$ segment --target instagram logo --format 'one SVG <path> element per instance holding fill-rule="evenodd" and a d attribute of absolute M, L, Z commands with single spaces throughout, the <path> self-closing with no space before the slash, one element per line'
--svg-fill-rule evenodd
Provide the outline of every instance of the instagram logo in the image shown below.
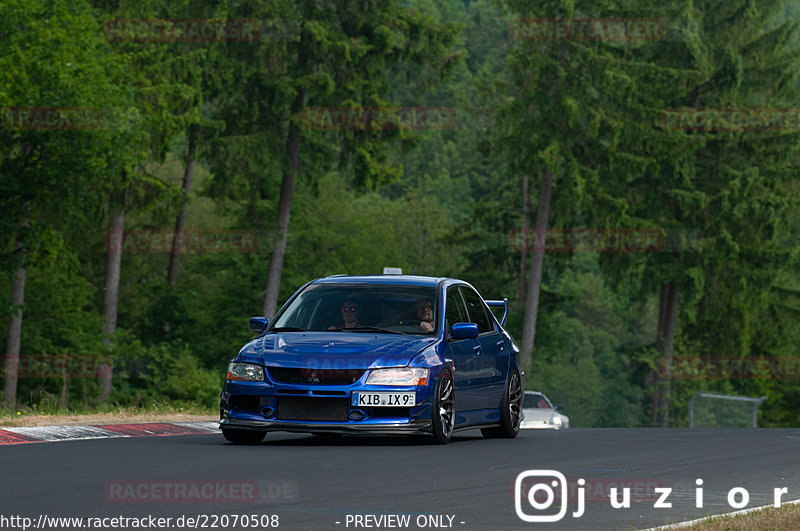
<path fill-rule="evenodd" d="M 517 476 L 514 489 L 515 509 L 518 517 L 522 520 L 528 522 L 555 522 L 560 520 L 566 515 L 567 509 L 568 489 L 566 477 L 561 473 L 553 470 L 526 470 Z M 579 489 L 578 508 L 572 517 L 580 517 L 584 511 L 584 502 L 583 489 Z M 555 504 L 557 500 L 561 503 L 557 507 L 557 512 L 549 511 Z M 523 507 L 524 502 L 533 510 L 530 515 Z M 582 486 L 586 483 L 584 479 L 579 479 L 578 484 Z"/>
<path fill-rule="evenodd" d="M 669 509 L 673 507 L 670 497 L 674 488 L 661 486 L 661 482 L 655 479 L 642 480 L 621 478 L 608 479 L 602 478 L 594 478 L 589 485 L 584 478 L 568 481 L 562 473 L 552 470 L 529 470 L 519 473 L 514 483 L 514 499 L 517 516 L 522 520 L 528 522 L 558 522 L 566 516 L 569 499 L 577 500 L 577 510 L 572 513 L 572 518 L 579 518 L 585 514 L 585 500 L 608 500 L 612 509 L 630 509 L 632 499 L 636 501 L 653 501 L 653 509 Z M 743 487 L 734 487 L 728 491 L 727 500 L 730 507 L 734 509 L 743 509 L 749 504 L 750 498 L 749 492 Z M 695 508 L 704 507 L 704 480 L 698 477 L 695 481 Z M 788 487 L 773 488 L 773 507 L 780 507 L 782 503 L 782 496 L 788 494 Z M 590 490 L 590 498 L 586 496 L 586 489 Z M 634 495 L 633 499 L 631 493 L 633 489 Z"/>

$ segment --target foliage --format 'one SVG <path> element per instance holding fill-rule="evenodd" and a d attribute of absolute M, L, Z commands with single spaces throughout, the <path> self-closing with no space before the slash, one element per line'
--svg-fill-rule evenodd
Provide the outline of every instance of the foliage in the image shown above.
<path fill-rule="evenodd" d="M 646 398 L 636 379 L 638 361 L 634 355 L 637 349 L 648 342 L 653 333 L 651 324 L 654 310 L 651 304 L 641 308 L 630 291 L 613 292 L 602 278 L 595 253 L 583 253 L 570 262 L 561 275 L 555 276 L 551 267 L 545 279 L 549 288 L 543 302 L 540 328 L 541 344 L 537 347 L 527 385 L 529 389 L 542 391 L 555 403 L 563 405 L 572 425 L 585 427 L 640 425 L 643 421 L 643 402 Z"/>
<path fill-rule="evenodd" d="M 466 0 L 346 1 L 333 4 L 308 0 L 197 1 L 7 0 L 0 5 L 0 107 L 86 107 L 102 109 L 107 123 L 99 128 L 60 130 L 0 127 L 0 316 L 6 322 L 14 309 L 8 302 L 13 271 L 27 265 L 21 357 L 58 366 L 59 355 L 86 360 L 90 373 L 21 379 L 18 395 L 24 407 L 67 411 L 93 407 L 98 392 L 91 369 L 108 354 L 101 340 L 108 210 L 126 205 L 126 230 L 170 230 L 184 201 L 180 190 L 190 130 L 198 132 L 198 151 L 186 222 L 187 230 L 253 231 L 259 244 L 249 252 L 182 253 L 178 285 L 166 286 L 167 253 L 123 253 L 112 402 L 125 407 L 170 402 L 214 407 L 226 363 L 251 336 L 246 319 L 261 312 L 283 177 L 292 165 L 289 148 L 292 126 L 300 132 L 298 165 L 279 303 L 310 279 L 334 273 L 379 273 L 384 266 L 402 267 L 406 273 L 465 278 L 489 298 L 510 297 L 509 331 L 519 339 L 525 308 L 517 299 L 520 256 L 510 237 L 523 226 L 522 178 L 530 178 L 532 212 L 536 212 L 538 181 L 545 167 L 555 174 L 550 226 L 557 228 L 656 228 L 672 239 L 660 253 L 548 253 L 545 259 L 536 348 L 527 384 L 563 405 L 574 426 L 636 426 L 646 424 L 653 387 L 646 377 L 663 363 L 654 349 L 659 285 L 676 281 L 680 298 L 674 356 L 702 360 L 724 356 L 746 359 L 795 357 L 800 343 L 798 265 L 800 226 L 796 131 L 703 131 L 662 127 L 661 112 L 672 108 L 797 107 L 797 31 L 800 4 L 721 0 L 703 2 Z M 651 41 L 515 40 L 508 23 L 520 17 L 667 19 L 664 38 Z M 799 423 L 797 383 L 787 378 L 674 379 L 669 422 L 685 426 L 687 401 L 697 389 L 769 398 L 762 408 L 762 426 L 791 426 Z M 263 32 L 256 41 L 108 41 L 103 25 L 114 19 L 202 19 L 260 20 Z M 303 108 L 446 107 L 455 111 L 455 124 L 438 130 L 326 130 L 303 127 Z"/>
<path fill-rule="evenodd" d="M 88 4 L 83 1 L 32 2 L 11 0 L 0 5 L 0 103 L 3 125 L 0 129 L 0 205 L 3 215 L 0 219 L 0 248 L 3 254 L 2 267 L 7 271 L 24 263 L 25 252 L 46 244 L 45 233 L 81 224 L 83 214 L 96 208 L 97 201 L 108 190 L 107 173 L 111 167 L 128 165 L 123 147 L 130 138 L 138 113 L 131 105 L 130 93 L 118 84 L 126 64 L 121 58 L 111 53 Z M 13 253 L 15 243 L 22 252 Z M 49 125 L 43 117 L 51 116 Z"/>

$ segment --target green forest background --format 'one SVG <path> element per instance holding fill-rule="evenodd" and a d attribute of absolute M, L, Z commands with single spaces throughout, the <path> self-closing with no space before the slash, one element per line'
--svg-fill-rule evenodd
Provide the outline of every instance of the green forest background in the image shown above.
<path fill-rule="evenodd" d="M 552 178 L 548 228 L 660 229 L 671 244 L 659 252 L 545 252 L 534 343 L 526 387 L 546 393 L 580 427 L 687 425 L 687 402 L 697 390 L 768 398 L 759 414 L 759 426 L 800 426 L 800 376 L 685 378 L 669 381 L 667 417 L 658 420 L 653 401 L 663 387 L 664 345 L 657 342 L 665 290 L 672 289 L 677 301 L 671 355 L 683 359 L 795 359 L 800 355 L 798 127 L 715 130 L 665 128 L 659 118 L 668 109 L 800 108 L 798 29 L 800 2 L 745 0 L 665 1 L 317 0 L 143 1 L 109 0 L 4 0 L 0 5 L 0 110 L 22 107 L 103 108 L 104 128 L 58 130 L 0 127 L 0 318 L 0 337 L 8 358 L 12 320 L 21 318 L 20 377 L 13 397 L 5 386 L 4 412 L 85 410 L 164 403 L 215 410 L 227 363 L 250 337 L 248 317 L 263 314 L 270 265 L 285 236 L 277 306 L 308 280 L 329 274 L 379 274 L 384 266 L 402 267 L 405 273 L 463 278 L 488 298 L 509 298 L 511 308 L 507 328 L 521 343 L 529 260 L 513 236 L 536 222 L 544 176 Z M 172 231 L 183 211 L 188 231 L 255 231 L 257 252 L 184 253 L 170 276 L 170 253 L 122 252 L 118 298 L 111 323 L 107 298 L 109 234 L 123 224 L 126 231 Z M 451 107 L 456 124 L 446 129 L 324 130 L 303 127 L 304 107 Z M 529 18 L 658 19 L 664 32 L 655 40 L 521 40 L 509 32 L 509 21 Z M 146 20 L 246 19 L 259 21 L 259 40 L 159 41 L 109 37 L 112 23 Z M 281 222 L 280 197 L 288 176 L 293 180 L 289 224 Z M 96 369 L 112 367 L 111 389 L 96 378 Z M 24 303 L 13 302 L 20 271 L 24 271 Z"/>

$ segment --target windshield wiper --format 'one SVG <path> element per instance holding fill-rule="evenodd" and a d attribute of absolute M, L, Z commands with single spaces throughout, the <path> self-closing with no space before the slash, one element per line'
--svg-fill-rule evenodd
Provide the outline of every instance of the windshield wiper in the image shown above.
<path fill-rule="evenodd" d="M 379 332 L 393 334 L 408 335 L 404 332 L 398 331 L 381 328 L 377 327 L 367 326 L 359 326 L 354 328 L 345 328 L 340 330 L 344 331 L 365 332 Z"/>
<path fill-rule="evenodd" d="M 306 329 L 295 327 L 277 327 L 272 329 L 271 328 L 270 332 L 303 332 L 307 331 Z"/>

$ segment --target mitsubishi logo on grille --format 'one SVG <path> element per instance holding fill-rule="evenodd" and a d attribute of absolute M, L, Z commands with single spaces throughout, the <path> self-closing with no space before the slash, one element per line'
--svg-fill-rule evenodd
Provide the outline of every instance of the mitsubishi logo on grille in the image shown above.
<path fill-rule="evenodd" d="M 321 382 L 320 381 L 315 371 L 312 371 L 308 377 L 306 379 L 307 383 L 313 384 L 317 384 Z"/>

